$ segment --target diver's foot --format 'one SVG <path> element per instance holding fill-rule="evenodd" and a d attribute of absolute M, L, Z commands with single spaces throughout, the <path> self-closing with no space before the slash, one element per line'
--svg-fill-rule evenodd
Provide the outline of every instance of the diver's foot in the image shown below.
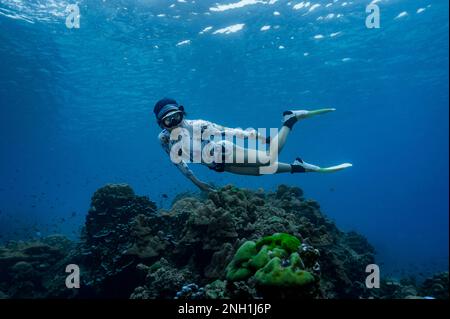
<path fill-rule="evenodd" d="M 299 120 L 300 120 L 312 117 L 316 115 L 324 114 L 327 113 L 335 111 L 337 109 L 331 108 L 327 108 L 325 109 L 321 109 L 309 111 L 307 110 L 290 110 L 283 112 L 283 125 L 288 127 L 291 129 L 294 124 Z"/>
<path fill-rule="evenodd" d="M 312 172 L 316 172 L 320 171 L 321 168 L 317 166 L 305 162 L 299 157 L 297 157 L 295 161 L 291 164 L 291 173 L 301 173 Z"/>

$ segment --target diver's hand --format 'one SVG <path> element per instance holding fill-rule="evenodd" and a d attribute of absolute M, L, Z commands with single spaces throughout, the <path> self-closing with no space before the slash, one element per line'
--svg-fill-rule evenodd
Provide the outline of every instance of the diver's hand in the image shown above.
<path fill-rule="evenodd" d="M 197 184 L 196 182 L 197 188 L 198 186 L 200 190 L 206 192 L 216 192 L 216 189 L 212 186 L 209 184 L 202 182 L 198 182 Z"/>

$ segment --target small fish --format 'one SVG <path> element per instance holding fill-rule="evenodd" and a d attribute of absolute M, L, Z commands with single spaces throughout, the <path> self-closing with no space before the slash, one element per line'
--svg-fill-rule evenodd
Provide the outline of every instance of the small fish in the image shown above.
<path fill-rule="evenodd" d="M 77 214 L 75 211 L 73 212 L 71 212 L 71 217 L 75 217 Z"/>
<path fill-rule="evenodd" d="M 168 195 L 167 194 L 163 194 L 161 195 L 163 199 L 164 198 L 167 199 L 168 197 Z"/>

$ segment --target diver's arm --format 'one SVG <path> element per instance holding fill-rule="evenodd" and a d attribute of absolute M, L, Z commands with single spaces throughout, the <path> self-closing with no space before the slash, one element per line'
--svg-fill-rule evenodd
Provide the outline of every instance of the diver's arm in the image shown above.
<path fill-rule="evenodd" d="M 190 170 L 188 165 L 183 161 L 179 162 L 181 163 L 175 164 L 182 173 L 185 176 L 195 184 L 200 190 L 208 192 L 210 191 L 214 191 L 214 188 L 210 185 L 206 183 L 201 181 L 193 174 L 192 170 Z"/>
<path fill-rule="evenodd" d="M 190 180 L 198 187 L 203 191 L 213 191 L 214 189 L 210 185 L 199 180 L 193 173 L 189 168 L 189 166 L 183 161 L 180 162 L 175 164 L 180 171 L 185 176 Z M 170 156 L 170 152 L 169 141 L 168 136 L 161 133 L 159 137 L 160 142 L 162 147 L 166 153 Z"/>

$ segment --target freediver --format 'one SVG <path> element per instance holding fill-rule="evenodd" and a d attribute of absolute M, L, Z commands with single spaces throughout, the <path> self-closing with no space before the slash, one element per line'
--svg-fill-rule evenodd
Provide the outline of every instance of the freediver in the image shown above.
<path fill-rule="evenodd" d="M 193 158 L 199 155 L 202 159 L 198 162 L 217 172 L 228 172 L 236 174 L 258 176 L 268 174 L 263 170 L 272 166 L 274 174 L 285 173 L 306 173 L 310 172 L 325 173 L 340 171 L 353 165 L 346 163 L 340 165 L 324 168 L 306 163 L 299 157 L 291 164 L 278 162 L 278 156 L 286 142 L 287 138 L 293 127 L 298 121 L 318 115 L 336 111 L 331 108 L 309 111 L 305 110 L 287 111 L 283 112 L 282 126 L 274 137 L 267 138 L 255 130 L 247 130 L 229 128 L 204 120 L 189 120 L 185 118 L 186 113 L 184 107 L 175 100 L 168 98 L 163 98 L 155 104 L 154 111 L 158 125 L 163 129 L 158 137 L 162 147 L 170 155 L 172 160 L 182 173 L 202 191 L 215 191 L 212 186 L 199 180 L 189 168 L 186 162 L 194 162 Z M 265 145 L 269 145 L 272 149 L 269 153 L 265 150 L 260 150 L 238 145 L 229 139 L 223 139 L 227 136 L 231 136 L 237 139 L 254 139 Z M 194 144 L 193 139 L 197 127 L 200 131 L 199 133 L 202 138 L 198 144 L 199 148 L 189 146 Z M 212 161 L 203 160 L 205 148 L 216 159 Z M 181 156 L 188 156 L 176 162 L 172 159 L 172 152 Z M 180 137 L 187 143 L 180 147 Z M 222 137 L 218 142 L 215 138 L 217 133 Z M 273 143 L 276 147 L 272 148 Z"/>

